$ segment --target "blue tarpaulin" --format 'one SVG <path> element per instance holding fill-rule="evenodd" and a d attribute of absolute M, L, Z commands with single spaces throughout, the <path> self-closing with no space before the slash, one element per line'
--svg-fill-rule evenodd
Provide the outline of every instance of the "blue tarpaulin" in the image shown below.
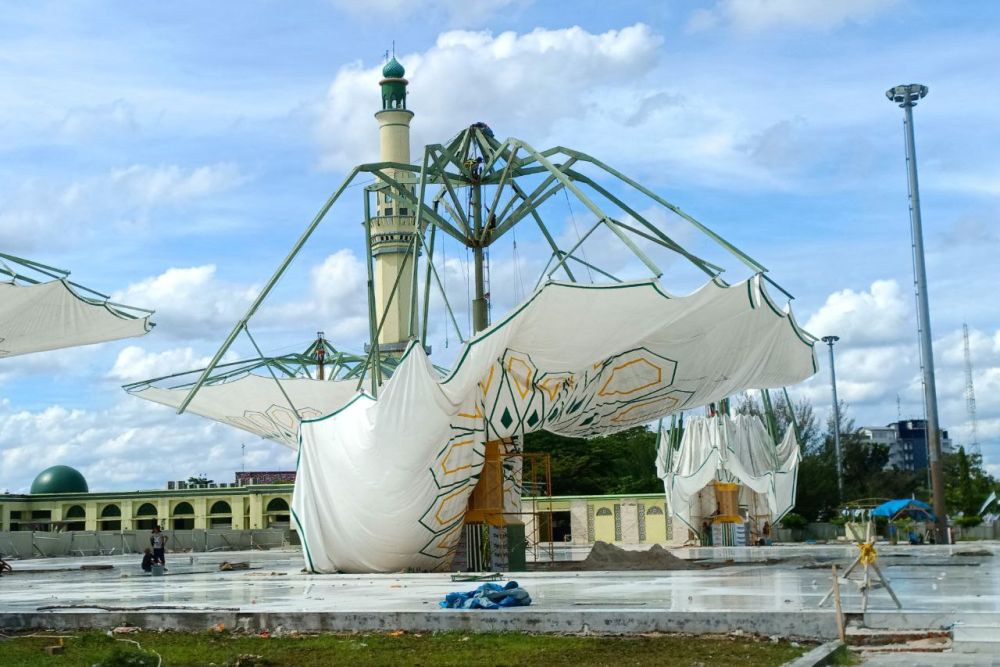
<path fill-rule="evenodd" d="M 930 505 L 925 502 L 914 499 L 895 499 L 886 502 L 872 510 L 872 516 L 881 517 L 886 517 L 891 520 L 904 516 L 919 520 L 937 520 Z"/>
<path fill-rule="evenodd" d="M 469 592 L 455 592 L 446 594 L 445 600 L 438 604 L 442 608 L 465 609 L 497 609 L 507 607 L 531 605 L 530 595 L 513 580 L 503 586 L 493 583 L 486 583 Z"/>

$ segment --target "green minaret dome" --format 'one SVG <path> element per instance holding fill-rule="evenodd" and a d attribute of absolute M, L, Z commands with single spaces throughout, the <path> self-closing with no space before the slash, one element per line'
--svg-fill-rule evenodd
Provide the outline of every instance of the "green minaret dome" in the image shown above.
<path fill-rule="evenodd" d="M 394 56 L 383 68 L 382 73 L 385 78 L 403 78 L 405 74 L 405 68 L 398 62 Z"/>
<path fill-rule="evenodd" d="M 31 486 L 30 494 L 77 493 L 89 493 L 89 487 L 83 475 L 71 466 L 57 465 L 43 471 L 36 477 Z"/>

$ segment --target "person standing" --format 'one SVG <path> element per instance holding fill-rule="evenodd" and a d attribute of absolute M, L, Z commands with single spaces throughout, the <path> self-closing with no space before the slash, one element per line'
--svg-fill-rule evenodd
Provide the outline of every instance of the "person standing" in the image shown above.
<path fill-rule="evenodd" d="M 169 537 L 162 533 L 160 525 L 156 525 L 151 533 L 150 542 L 153 549 L 153 556 L 154 562 L 165 565 L 165 547 Z"/>

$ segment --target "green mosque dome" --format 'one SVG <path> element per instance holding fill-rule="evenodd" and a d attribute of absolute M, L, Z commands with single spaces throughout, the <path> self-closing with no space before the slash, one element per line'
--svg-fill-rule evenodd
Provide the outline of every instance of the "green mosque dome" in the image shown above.
<path fill-rule="evenodd" d="M 398 62 L 394 56 L 383 68 L 382 73 L 385 78 L 403 78 L 405 71 L 404 67 Z"/>
<path fill-rule="evenodd" d="M 83 475 L 75 469 L 65 465 L 56 465 L 41 472 L 32 483 L 30 490 L 30 494 L 79 493 L 89 493 L 89 487 Z"/>

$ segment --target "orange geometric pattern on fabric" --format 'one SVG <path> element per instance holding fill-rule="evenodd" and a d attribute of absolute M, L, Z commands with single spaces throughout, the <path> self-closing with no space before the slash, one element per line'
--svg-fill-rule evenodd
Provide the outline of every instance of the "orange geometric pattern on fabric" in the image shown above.
<path fill-rule="evenodd" d="M 611 374 L 598 392 L 598 396 L 628 395 L 657 385 L 662 382 L 663 369 L 645 358 L 641 357 L 613 367 Z M 625 368 L 634 367 L 628 372 L 623 372 Z"/>
<path fill-rule="evenodd" d="M 493 380 L 496 367 L 495 365 L 491 365 L 490 368 L 489 373 L 485 382 L 481 381 L 478 383 L 484 396 L 486 396 L 488 393 Z"/>
<path fill-rule="evenodd" d="M 507 371 L 514 383 L 516 389 L 522 399 L 526 398 L 531 390 L 533 372 L 532 367 L 527 361 L 512 356 L 508 362 Z M 519 368 L 515 371 L 515 364 Z"/>
<path fill-rule="evenodd" d="M 451 444 L 446 453 L 440 462 L 440 467 L 445 474 L 451 474 L 471 468 L 473 464 L 467 464 L 458 466 L 451 468 L 448 467 L 448 461 L 455 452 L 458 447 L 470 446 L 474 444 L 473 440 L 469 439 Z"/>
<path fill-rule="evenodd" d="M 463 486 L 444 497 L 439 504 L 434 516 L 440 526 L 445 526 L 449 525 L 464 514 L 467 506 L 466 497 L 468 490 Z M 443 518 L 441 513 L 447 510 L 447 513 Z M 461 501 L 454 500 L 460 496 L 462 497 Z"/>

